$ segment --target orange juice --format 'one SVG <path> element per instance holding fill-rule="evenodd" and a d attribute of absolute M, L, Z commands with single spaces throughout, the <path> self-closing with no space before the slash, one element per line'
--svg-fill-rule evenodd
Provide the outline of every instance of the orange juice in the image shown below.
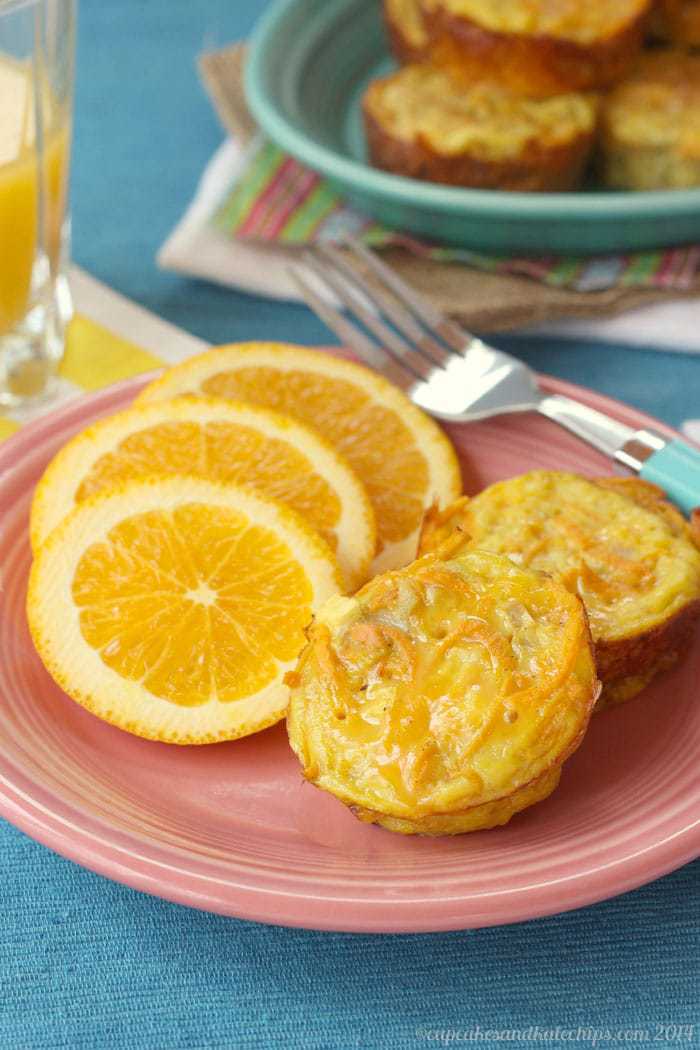
<path fill-rule="evenodd" d="M 45 228 L 42 240 L 53 272 L 57 269 L 67 186 L 70 128 L 68 117 L 58 105 L 53 104 L 48 90 L 44 102 L 44 160 L 40 163 L 36 144 L 33 89 L 30 67 L 0 55 L 0 335 L 8 331 L 22 319 L 28 309 L 32 272 L 39 244 L 39 178 L 45 179 Z"/>

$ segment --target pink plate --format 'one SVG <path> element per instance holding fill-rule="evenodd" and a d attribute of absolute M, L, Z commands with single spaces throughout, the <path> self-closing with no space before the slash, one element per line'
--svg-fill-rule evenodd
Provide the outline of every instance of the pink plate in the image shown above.
<path fill-rule="evenodd" d="M 431 931 L 502 924 L 572 909 L 624 892 L 680 866 L 700 854 L 700 697 L 700 647 L 634 702 L 595 718 L 583 746 L 566 766 L 560 789 L 548 800 L 517 817 L 504 829 L 441 840 L 405 838 L 358 823 L 341 804 L 303 782 L 282 725 L 237 743 L 183 749 L 139 739 L 103 723 L 66 697 L 44 671 L 31 645 L 23 611 L 29 562 L 27 515 L 33 487 L 49 458 L 68 437 L 91 421 L 126 405 L 145 382 L 141 378 L 77 400 L 20 432 L 0 449 L 0 566 L 0 813 L 34 838 L 88 868 L 139 889 L 189 906 L 271 923 L 350 931 Z M 466 492 L 534 467 L 570 469 L 592 475 L 610 472 L 610 462 L 547 421 L 527 415 L 449 428 L 462 457 Z M 652 425 L 673 432 L 638 412 L 583 389 L 546 378 L 547 389 L 572 395 L 637 427 Z"/>

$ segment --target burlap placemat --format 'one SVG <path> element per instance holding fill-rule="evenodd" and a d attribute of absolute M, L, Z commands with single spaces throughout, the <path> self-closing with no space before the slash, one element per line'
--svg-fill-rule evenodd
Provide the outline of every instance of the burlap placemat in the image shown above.
<path fill-rule="evenodd" d="M 460 264 L 427 260 L 402 249 L 389 248 L 383 255 L 398 272 L 442 309 L 472 328 L 495 331 L 512 329 L 556 319 L 612 317 L 631 309 L 660 301 L 700 296 L 700 274 L 696 274 L 690 287 L 685 290 L 618 286 L 599 291 L 580 291 L 546 286 L 529 277 L 488 273 Z M 256 126 L 247 108 L 243 85 L 245 44 L 235 44 L 224 49 L 202 55 L 198 62 L 203 82 L 222 123 L 229 133 L 240 140 L 248 140 L 256 131 Z"/>

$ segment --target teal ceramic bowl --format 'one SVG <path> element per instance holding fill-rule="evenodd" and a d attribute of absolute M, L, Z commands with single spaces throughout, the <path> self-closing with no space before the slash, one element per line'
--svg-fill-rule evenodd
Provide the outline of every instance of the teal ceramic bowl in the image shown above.
<path fill-rule="evenodd" d="M 246 92 L 250 109 L 261 128 L 277 144 L 307 166 L 327 177 L 356 207 L 384 224 L 434 241 L 493 253 L 586 254 L 639 250 L 700 241 L 700 189 L 645 193 L 588 192 L 554 194 L 517 193 L 453 188 L 396 176 L 370 167 L 366 162 L 360 99 L 369 80 L 391 69 L 378 0 L 276 0 L 266 11 L 252 37 L 246 71 Z"/>

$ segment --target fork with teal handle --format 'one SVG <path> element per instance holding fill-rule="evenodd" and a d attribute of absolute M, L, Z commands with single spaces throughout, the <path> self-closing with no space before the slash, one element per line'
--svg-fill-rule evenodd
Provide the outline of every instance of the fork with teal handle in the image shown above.
<path fill-rule="evenodd" d="M 660 486 L 686 515 L 700 504 L 700 451 L 677 439 L 672 440 L 651 429 L 636 430 L 571 398 L 542 391 L 535 375 L 524 363 L 478 339 L 441 314 L 367 248 L 351 240 L 344 243 L 351 256 L 330 245 L 308 250 L 290 271 L 308 304 L 348 348 L 353 348 L 367 364 L 394 382 L 422 409 L 443 421 L 468 422 L 508 413 L 535 411 L 547 417 L 648 481 Z"/>

